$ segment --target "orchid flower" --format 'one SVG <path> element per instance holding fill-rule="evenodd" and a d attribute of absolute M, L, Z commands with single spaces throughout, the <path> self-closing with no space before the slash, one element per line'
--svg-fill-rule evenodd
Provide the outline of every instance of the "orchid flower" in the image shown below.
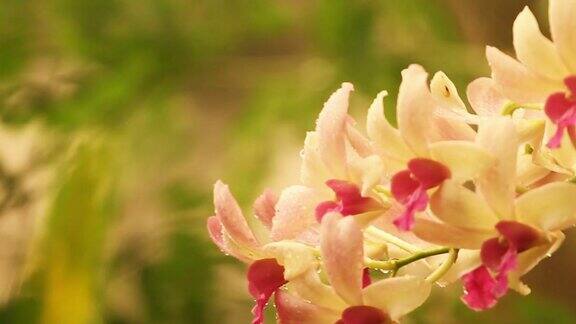
<path fill-rule="evenodd" d="M 486 54 L 492 70 L 492 77 L 505 97 L 517 103 L 524 104 L 539 104 L 544 106 L 544 111 L 550 122 L 555 125 L 556 130 L 552 133 L 548 132 L 548 139 L 546 144 L 548 148 L 556 149 L 564 145 L 563 136 L 567 133 L 572 141 L 576 143 L 576 102 L 575 98 L 576 84 L 576 46 L 574 45 L 576 37 L 576 27 L 572 18 L 576 13 L 576 3 L 572 0 L 549 0 L 549 19 L 552 37 L 552 41 L 542 35 L 535 17 L 527 6 L 516 18 L 513 28 L 513 41 L 518 61 L 510 57 L 493 47 L 488 47 Z"/>
<path fill-rule="evenodd" d="M 313 244 L 318 243 L 319 223 L 326 212 L 335 211 L 347 216 L 354 215 L 363 218 L 366 224 L 388 207 L 372 190 L 375 185 L 380 184 L 383 173 L 383 167 L 381 159 L 373 153 L 367 139 L 354 128 L 354 121 L 348 114 L 348 99 L 354 87 L 349 83 L 343 83 L 341 88 L 334 92 L 324 105 L 317 120 L 315 130 L 307 134 L 302 154 L 301 185 L 291 186 L 283 190 L 276 206 L 277 211 L 271 226 L 271 238 L 276 241 L 281 240 L 294 239 Z"/>
<path fill-rule="evenodd" d="M 431 197 L 431 210 L 437 219 L 419 219 L 413 231 L 416 235 L 425 240 L 436 244 L 466 249 L 480 249 L 481 264 L 462 278 L 465 286 L 465 295 L 462 300 L 472 309 L 481 310 L 494 306 L 499 298 L 507 292 L 509 286 L 524 294 L 529 293 L 529 289 L 519 281 L 520 277 L 531 269 L 541 260 L 555 251 L 563 241 L 564 236 L 561 231 L 576 223 L 576 185 L 566 182 L 554 182 L 543 185 L 518 196 L 515 191 L 516 171 L 516 154 L 518 143 L 514 126 L 508 118 L 493 119 L 488 125 L 481 125 L 478 135 L 479 143 L 497 157 L 497 161 L 477 178 L 474 191 L 453 181 L 445 181 L 442 185 Z M 498 143 L 493 141 L 499 139 Z"/>
<path fill-rule="evenodd" d="M 452 177 L 458 181 L 464 182 L 470 180 L 491 163 L 492 159 L 490 155 L 474 142 L 476 132 L 464 122 L 446 117 L 443 112 L 456 110 L 465 112 L 466 108 L 461 100 L 453 83 L 441 72 L 436 74 L 428 87 L 427 74 L 421 66 L 412 65 L 402 72 L 402 81 L 398 97 L 397 111 L 398 129 L 394 128 L 385 118 L 382 100 L 387 93 L 382 91 L 374 101 L 368 112 L 367 123 L 367 131 L 373 147 L 392 167 L 396 173 L 391 180 L 391 190 L 394 198 L 404 206 L 404 211 L 393 221 L 399 229 L 407 231 L 413 226 L 415 213 L 424 211 L 428 204 L 428 191 L 434 190 L 444 181 Z"/>
<path fill-rule="evenodd" d="M 410 275 L 394 277 L 372 282 L 368 281 L 365 265 L 362 228 L 355 217 L 343 217 L 340 213 L 330 212 L 322 218 L 320 248 L 323 264 L 322 273 L 326 275 L 329 285 L 322 282 L 316 269 L 311 269 L 304 275 L 299 276 L 288 283 L 285 290 L 280 290 L 276 295 L 275 302 L 281 323 L 355 323 L 359 324 L 380 323 L 384 324 L 398 321 L 403 316 L 421 305 L 429 296 L 431 285 L 422 278 Z"/>

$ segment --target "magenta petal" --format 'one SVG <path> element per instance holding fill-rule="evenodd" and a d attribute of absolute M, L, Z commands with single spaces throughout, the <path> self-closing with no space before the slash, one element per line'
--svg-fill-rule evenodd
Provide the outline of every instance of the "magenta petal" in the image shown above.
<path fill-rule="evenodd" d="M 362 288 L 364 288 L 368 286 L 372 283 L 372 278 L 371 280 L 370 272 L 369 268 L 364 268 L 362 276 Z"/>
<path fill-rule="evenodd" d="M 326 185 L 334 191 L 337 199 L 342 207 L 339 211 L 344 216 L 360 214 L 373 210 L 378 209 L 380 206 L 378 202 L 372 198 L 368 197 L 363 197 L 358 186 L 350 182 L 336 179 L 331 179 L 326 182 Z"/>
<path fill-rule="evenodd" d="M 563 118 L 570 109 L 573 104 L 568 100 L 563 92 L 559 92 L 553 94 L 548 97 L 545 106 L 545 113 L 552 121 L 556 123 Z"/>
<path fill-rule="evenodd" d="M 440 163 L 436 161 L 424 158 L 416 158 L 408 161 L 408 168 L 410 171 L 425 189 L 429 189 L 438 186 L 445 180 L 451 177 L 451 172 L 447 167 Z"/>
<path fill-rule="evenodd" d="M 501 293 L 502 287 L 498 286 L 497 282 L 492 276 L 486 266 L 481 266 L 466 274 L 462 278 L 464 289 L 464 294 L 462 300 L 471 310 L 480 311 L 491 308 L 496 305 L 498 298 L 502 295 L 498 295 L 495 293 Z"/>
<path fill-rule="evenodd" d="M 501 238 L 493 238 L 486 241 L 482 244 L 481 251 L 481 258 L 483 265 L 494 271 L 498 271 L 502 263 L 502 259 L 509 249 L 508 243 L 499 239 Z"/>
<path fill-rule="evenodd" d="M 556 131 L 552 137 L 551 137 L 546 145 L 548 148 L 553 149 L 559 148 L 561 145 L 562 140 L 564 132 L 565 126 L 561 125 L 558 125 Z"/>
<path fill-rule="evenodd" d="M 536 229 L 528 225 L 519 222 L 513 221 L 500 221 L 496 226 L 496 228 L 501 235 L 520 253 L 534 246 L 541 240 L 541 236 L 540 232 Z"/>
<path fill-rule="evenodd" d="M 261 324 L 264 322 L 263 313 L 265 307 L 273 293 L 287 282 L 284 278 L 284 267 L 278 264 L 275 259 L 264 259 L 253 262 L 250 266 L 247 273 L 247 277 L 249 284 L 249 292 L 256 300 L 256 304 L 252 310 L 254 317 L 252 324 Z"/>
<path fill-rule="evenodd" d="M 385 324 L 392 323 L 390 317 L 380 309 L 370 306 L 352 306 L 345 309 L 342 314 L 342 318 L 336 323 L 341 324 Z"/>
<path fill-rule="evenodd" d="M 411 195 L 417 190 L 420 185 L 420 183 L 412 177 L 410 170 L 405 170 L 399 172 L 395 174 L 391 180 L 391 192 L 395 199 L 401 203 L 405 203 L 409 200 Z"/>
<path fill-rule="evenodd" d="M 429 200 L 428 196 L 426 192 L 423 188 L 418 188 L 412 195 L 406 203 L 404 212 L 392 222 L 399 230 L 403 231 L 407 231 L 411 230 L 415 220 L 415 216 L 416 212 L 422 211 L 426 209 Z"/>
<path fill-rule="evenodd" d="M 507 293 L 509 286 L 508 276 L 504 274 L 501 273 L 496 276 L 495 281 L 495 287 L 494 285 L 493 291 L 495 298 L 498 299 L 502 297 Z"/>
<path fill-rule="evenodd" d="M 315 216 L 318 222 L 321 223 L 323 216 L 329 212 L 341 212 L 342 208 L 341 204 L 338 203 L 333 201 L 326 201 L 317 205 L 315 209 Z"/>
<path fill-rule="evenodd" d="M 517 264 L 517 257 L 518 253 L 515 248 L 510 248 L 502 258 L 502 261 L 498 270 L 499 271 L 498 275 L 501 276 L 507 276 L 509 272 L 516 268 Z"/>
<path fill-rule="evenodd" d="M 567 77 L 564 80 L 565 85 L 567 86 L 570 91 L 572 95 L 576 95 L 576 76 L 574 75 Z"/>

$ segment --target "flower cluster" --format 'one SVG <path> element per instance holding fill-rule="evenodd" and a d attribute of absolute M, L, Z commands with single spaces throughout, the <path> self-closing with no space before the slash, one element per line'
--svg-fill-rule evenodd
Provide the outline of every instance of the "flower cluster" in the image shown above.
<path fill-rule="evenodd" d="M 576 222 L 576 0 L 550 0 L 550 20 L 553 42 L 541 34 L 534 16 L 527 7 L 518 15 L 513 28 L 517 60 L 491 47 L 486 50 L 493 77 L 476 79 L 466 88 L 472 114 L 447 76 L 439 71 L 428 82 L 428 74 L 421 66 L 412 65 L 403 71 L 396 109 L 397 128 L 384 115 L 383 98 L 387 93 L 379 93 L 368 110 L 365 133 L 348 114 L 348 101 L 354 86 L 345 82 L 326 102 L 318 118 L 315 130 L 307 134 L 302 155 L 300 183 L 286 188 L 278 195 L 268 190 L 255 200 L 253 211 L 256 219 L 246 218 L 226 185 L 217 181 L 214 190 L 215 216 L 208 218 L 208 229 L 213 240 L 223 252 L 249 264 L 248 273 L 249 292 L 256 300 L 253 323 L 263 323 L 263 309 L 273 296 L 280 323 L 395 323 L 425 302 L 435 284 L 440 286 L 459 281 L 463 286 L 462 302 L 476 311 L 492 308 L 510 289 L 526 295 L 531 291 L 520 278 L 557 249 L 565 238 L 562 231 Z"/>

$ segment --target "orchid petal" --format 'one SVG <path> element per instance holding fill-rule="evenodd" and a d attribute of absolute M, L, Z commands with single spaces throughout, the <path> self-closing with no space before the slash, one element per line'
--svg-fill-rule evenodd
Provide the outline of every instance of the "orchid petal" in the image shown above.
<path fill-rule="evenodd" d="M 414 156 L 402 138 L 399 131 L 390 124 L 386 118 L 384 113 L 383 98 L 388 95 L 386 91 L 381 91 L 371 105 L 367 114 L 367 133 L 375 148 L 379 153 L 392 157 L 401 161 L 406 161 Z"/>
<path fill-rule="evenodd" d="M 515 176 L 518 145 L 517 135 L 514 125 L 510 119 L 503 117 L 498 117 L 485 121 L 480 125 L 477 140 L 478 144 L 484 148 L 496 158 L 494 163 L 482 173 L 477 180 L 477 189 L 481 193 L 488 203 L 501 219 L 513 218 L 513 200 L 515 196 L 516 182 Z"/>
<path fill-rule="evenodd" d="M 302 183 L 308 187 L 321 188 L 326 180 L 334 177 L 325 166 L 320 154 L 318 135 L 318 132 L 308 132 L 305 139 L 302 154 L 301 176 L 300 178 Z"/>
<path fill-rule="evenodd" d="M 361 184 L 360 188 L 362 196 L 368 196 L 372 190 L 374 186 L 380 184 L 385 173 L 384 168 L 384 164 L 379 156 L 375 155 L 371 155 L 366 157 L 355 159 L 350 162 L 350 173 L 353 182 Z"/>
<path fill-rule="evenodd" d="M 494 236 L 494 231 L 490 231 L 474 229 L 465 229 L 425 219 L 420 218 L 416 220 L 412 231 L 415 235 L 423 240 L 436 245 L 468 249 L 479 249 L 484 241 Z"/>
<path fill-rule="evenodd" d="M 568 66 L 572 73 L 576 73 L 576 21 L 573 19 L 576 14 L 576 1 L 572 0 L 549 0 L 549 18 L 552 37 L 557 49 L 565 64 Z"/>
<path fill-rule="evenodd" d="M 499 298 L 495 292 L 497 289 L 498 284 L 485 266 L 480 266 L 480 267 L 463 276 L 462 279 L 465 291 L 462 300 L 470 309 L 477 311 L 485 310 L 495 306 Z"/>
<path fill-rule="evenodd" d="M 217 181 L 214 186 L 214 203 L 216 211 L 216 215 L 219 217 L 226 232 L 230 235 L 231 239 L 240 245 L 244 245 L 248 247 L 255 247 L 259 245 L 250 228 L 237 202 L 230 192 L 229 187 L 220 181 Z"/>
<path fill-rule="evenodd" d="M 535 76 L 520 63 L 494 47 L 487 47 L 486 51 L 486 55 L 492 70 L 492 76 L 502 94 L 513 101 L 519 103 L 537 103 L 544 102 L 548 95 L 553 92 L 563 89 L 562 83 L 554 82 Z"/>
<path fill-rule="evenodd" d="M 351 83 L 343 83 L 340 89 L 333 93 L 324 106 L 319 115 L 316 126 L 316 131 L 318 134 L 318 145 L 319 155 L 323 162 L 334 178 L 346 178 L 346 154 L 345 145 L 346 135 L 348 102 L 350 93 L 354 89 Z"/>
<path fill-rule="evenodd" d="M 558 172 L 570 174 L 574 174 L 576 167 L 576 153 L 575 149 L 572 144 L 569 136 L 561 136 L 561 141 L 558 148 L 552 149 L 547 148 L 549 147 L 543 147 L 542 150 L 545 150 L 544 155 L 549 155 L 543 157 L 552 159 L 554 164 L 561 167 L 560 170 L 553 170 Z M 544 138 L 550 138 L 553 136 L 551 134 L 556 131 L 558 127 L 551 120 L 547 120 L 544 134 Z"/>
<path fill-rule="evenodd" d="M 252 311 L 254 318 L 251 324 L 263 324 L 264 322 L 263 311 L 269 299 L 273 293 L 287 282 L 283 277 L 284 268 L 277 263 L 275 259 L 263 259 L 255 261 L 251 264 L 247 272 L 247 277 L 249 285 L 249 292 L 256 300 L 256 304 Z"/>
<path fill-rule="evenodd" d="M 463 181 L 472 179 L 494 162 L 494 159 L 491 154 L 478 145 L 474 143 L 462 141 L 443 141 L 434 143 L 430 145 L 430 154 L 433 159 L 445 165 L 451 171 L 453 178 Z"/>
<path fill-rule="evenodd" d="M 319 306 L 287 292 L 286 292 L 280 290 L 275 293 L 275 297 L 274 301 L 276 308 L 280 324 L 332 324 L 339 318 L 336 314 L 328 309 Z"/>
<path fill-rule="evenodd" d="M 379 308 L 385 311 L 393 320 L 397 320 L 420 306 L 426 301 L 431 291 L 431 285 L 425 282 L 422 278 L 406 275 L 407 276 L 389 278 L 381 280 L 370 285 L 363 289 L 365 304 Z"/>
<path fill-rule="evenodd" d="M 475 193 L 457 183 L 449 180 L 444 182 L 440 188 L 432 194 L 430 204 L 432 212 L 442 221 L 450 225 L 467 229 L 491 230 L 496 223 L 499 220 L 487 204 Z"/>
<path fill-rule="evenodd" d="M 540 76 L 554 80 L 560 80 L 569 74 L 553 43 L 543 35 L 540 31 L 537 20 L 528 7 L 525 7 L 523 11 L 518 15 L 514 23 L 513 30 L 513 36 L 514 46 L 518 60 L 526 66 L 534 73 Z"/>
<path fill-rule="evenodd" d="M 342 318 L 335 324 L 392 324 L 390 317 L 380 309 L 374 307 L 362 305 L 347 307 L 342 313 Z"/>
<path fill-rule="evenodd" d="M 358 225 L 353 217 L 343 217 L 336 213 L 329 213 L 323 218 L 321 226 L 321 240 L 320 245 L 322 257 L 324 261 L 326 272 L 331 284 L 336 292 L 347 302 L 353 305 L 362 304 L 362 297 L 361 290 L 362 286 L 363 260 L 363 235 Z"/>
<path fill-rule="evenodd" d="M 447 105 L 449 108 L 459 110 L 466 110 L 466 106 L 458 94 L 457 88 L 451 80 L 447 76 L 444 72 L 438 71 L 440 72 L 435 73 L 430 83 L 430 91 L 432 96 L 438 101 L 442 103 Z"/>
<path fill-rule="evenodd" d="M 311 269 L 302 275 L 292 279 L 287 285 L 288 290 L 295 293 L 300 297 L 315 305 L 335 311 L 339 313 L 346 307 L 346 303 L 335 293 L 333 288 L 321 282 L 319 275 L 316 269 Z"/>
<path fill-rule="evenodd" d="M 495 226 L 500 235 L 505 238 L 509 245 L 519 252 L 519 253 L 541 244 L 545 241 L 543 233 L 538 229 L 524 223 L 513 221 L 501 221 Z"/>
<path fill-rule="evenodd" d="M 271 232 L 270 234 L 273 241 L 277 241 L 296 238 L 302 233 L 316 223 L 314 208 L 321 202 L 322 197 L 318 195 L 316 190 L 307 187 L 296 185 L 287 188 L 283 190 L 276 206 L 276 216 L 273 218 Z"/>
<path fill-rule="evenodd" d="M 451 177 L 451 171 L 444 165 L 436 161 L 428 159 L 420 158 L 416 158 L 408 161 L 408 168 L 413 175 L 425 189 L 429 189 L 437 186 L 447 179 Z"/>
<path fill-rule="evenodd" d="M 529 191 L 519 197 L 516 201 L 516 211 L 519 218 L 524 222 L 546 231 L 553 231 L 565 229 L 572 225 L 576 224 L 576 184 L 561 182 L 554 182 Z"/>
<path fill-rule="evenodd" d="M 561 232 L 554 232 L 551 236 L 550 241 L 546 244 L 535 247 L 524 252 L 518 255 L 517 266 L 511 274 L 512 277 L 519 277 L 527 273 L 531 270 L 541 261 L 546 258 L 551 256 L 562 244 L 565 238 L 564 234 Z"/>
<path fill-rule="evenodd" d="M 272 225 L 272 220 L 275 214 L 275 206 L 278 200 L 278 196 L 270 189 L 266 189 L 256 200 L 253 205 L 254 213 L 263 224 L 269 229 Z"/>
<path fill-rule="evenodd" d="M 248 263 L 252 261 L 252 259 L 246 256 L 244 252 L 233 242 L 231 242 L 224 230 L 223 226 L 220 220 L 217 216 L 212 216 L 207 219 L 207 227 L 209 235 L 217 247 L 224 253 L 232 256 L 236 258 L 241 261 Z"/>
<path fill-rule="evenodd" d="M 532 154 L 524 154 L 518 157 L 518 163 L 517 167 L 518 169 L 517 174 L 518 184 L 524 187 L 529 186 L 537 182 L 547 176 L 550 172 L 549 170 L 541 166 L 534 163 Z"/>
<path fill-rule="evenodd" d="M 498 90 L 495 83 L 491 78 L 481 77 L 471 82 L 467 88 L 467 97 L 474 111 L 480 116 L 489 116 L 500 115 L 503 107 L 506 102 L 506 100 Z"/>
<path fill-rule="evenodd" d="M 315 258 L 313 250 L 310 246 L 300 243 L 292 241 L 280 241 L 278 242 L 274 242 L 267 244 L 263 247 L 263 250 L 278 261 L 284 268 L 284 276 L 287 280 L 291 280 L 307 271 L 312 267 L 315 266 Z"/>
<path fill-rule="evenodd" d="M 367 138 L 349 122 L 346 128 L 347 139 L 351 146 L 358 155 L 363 158 L 373 154 L 373 151 L 368 138 Z"/>
<path fill-rule="evenodd" d="M 428 75 L 420 65 L 410 65 L 408 68 L 402 71 L 402 81 L 399 91 L 397 105 L 397 111 L 398 127 L 401 135 L 412 150 L 419 156 L 428 156 L 427 145 L 429 141 L 430 126 L 432 118 L 432 110 L 430 106 L 432 99 L 428 89 L 427 80 Z"/>

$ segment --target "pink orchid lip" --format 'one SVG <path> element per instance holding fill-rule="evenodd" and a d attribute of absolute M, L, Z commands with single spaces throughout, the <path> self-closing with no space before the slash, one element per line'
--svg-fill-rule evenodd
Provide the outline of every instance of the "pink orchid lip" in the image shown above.
<path fill-rule="evenodd" d="M 391 182 L 391 188 L 392 194 L 396 200 L 405 206 L 404 212 L 394 220 L 394 223 L 399 230 L 406 231 L 410 230 L 413 226 L 415 214 L 426 209 L 429 199 L 426 190 L 439 186 L 442 182 L 451 177 L 451 172 L 446 166 L 436 161 L 424 158 L 415 158 L 408 162 L 407 169 L 399 172 L 394 175 Z"/>
<path fill-rule="evenodd" d="M 557 92 L 550 95 L 547 99 L 545 105 L 545 112 L 549 119 L 557 125 L 557 128 L 555 133 L 549 140 L 547 144 L 548 147 L 553 149 L 561 147 L 561 142 L 565 132 L 567 130 L 573 144 L 576 148 L 576 131 L 575 127 L 576 123 L 576 76 L 570 76 L 564 79 L 565 84 L 569 90 L 568 93 L 562 92 Z"/>
<path fill-rule="evenodd" d="M 256 300 L 256 304 L 252 310 L 254 317 L 252 324 L 260 324 L 264 323 L 264 317 L 263 313 L 265 307 L 273 293 L 276 291 L 287 282 L 284 277 L 284 267 L 278 264 L 275 259 L 262 259 L 254 262 L 250 265 L 247 273 L 247 277 L 249 284 L 249 292 Z"/>
<path fill-rule="evenodd" d="M 370 273 L 370 269 L 368 268 L 364 268 L 362 275 L 362 288 L 364 288 L 368 286 L 372 283 L 372 279 Z"/>
<path fill-rule="evenodd" d="M 357 306 L 352 306 L 345 309 L 342 313 L 342 318 L 335 323 L 337 324 L 388 324 L 392 323 L 390 317 L 380 309 L 370 306 L 361 305 Z"/>
<path fill-rule="evenodd" d="M 496 304 L 498 299 L 505 295 L 508 289 L 508 274 L 517 267 L 517 260 L 518 254 L 540 244 L 544 241 L 542 234 L 536 229 L 528 225 L 514 221 L 501 221 L 495 226 L 501 237 L 495 237 L 484 242 L 481 249 L 481 259 L 483 265 L 463 276 L 462 280 L 464 281 L 465 293 L 461 300 L 472 309 L 478 311 L 487 309 L 492 307 Z"/>
<path fill-rule="evenodd" d="M 490 273 L 486 266 L 480 266 L 462 277 L 464 288 L 464 294 L 461 299 L 469 308 L 476 311 L 480 311 L 492 308 L 497 304 L 497 300 L 502 296 L 502 288 L 498 286 L 501 285 Z"/>
<path fill-rule="evenodd" d="M 336 196 L 336 201 L 324 201 L 317 206 L 315 210 L 316 219 L 320 222 L 326 213 L 331 212 L 337 212 L 345 216 L 355 215 L 379 209 L 381 206 L 376 200 L 370 197 L 363 197 L 358 186 L 348 181 L 333 179 L 326 181 L 326 185 L 332 189 Z"/>

